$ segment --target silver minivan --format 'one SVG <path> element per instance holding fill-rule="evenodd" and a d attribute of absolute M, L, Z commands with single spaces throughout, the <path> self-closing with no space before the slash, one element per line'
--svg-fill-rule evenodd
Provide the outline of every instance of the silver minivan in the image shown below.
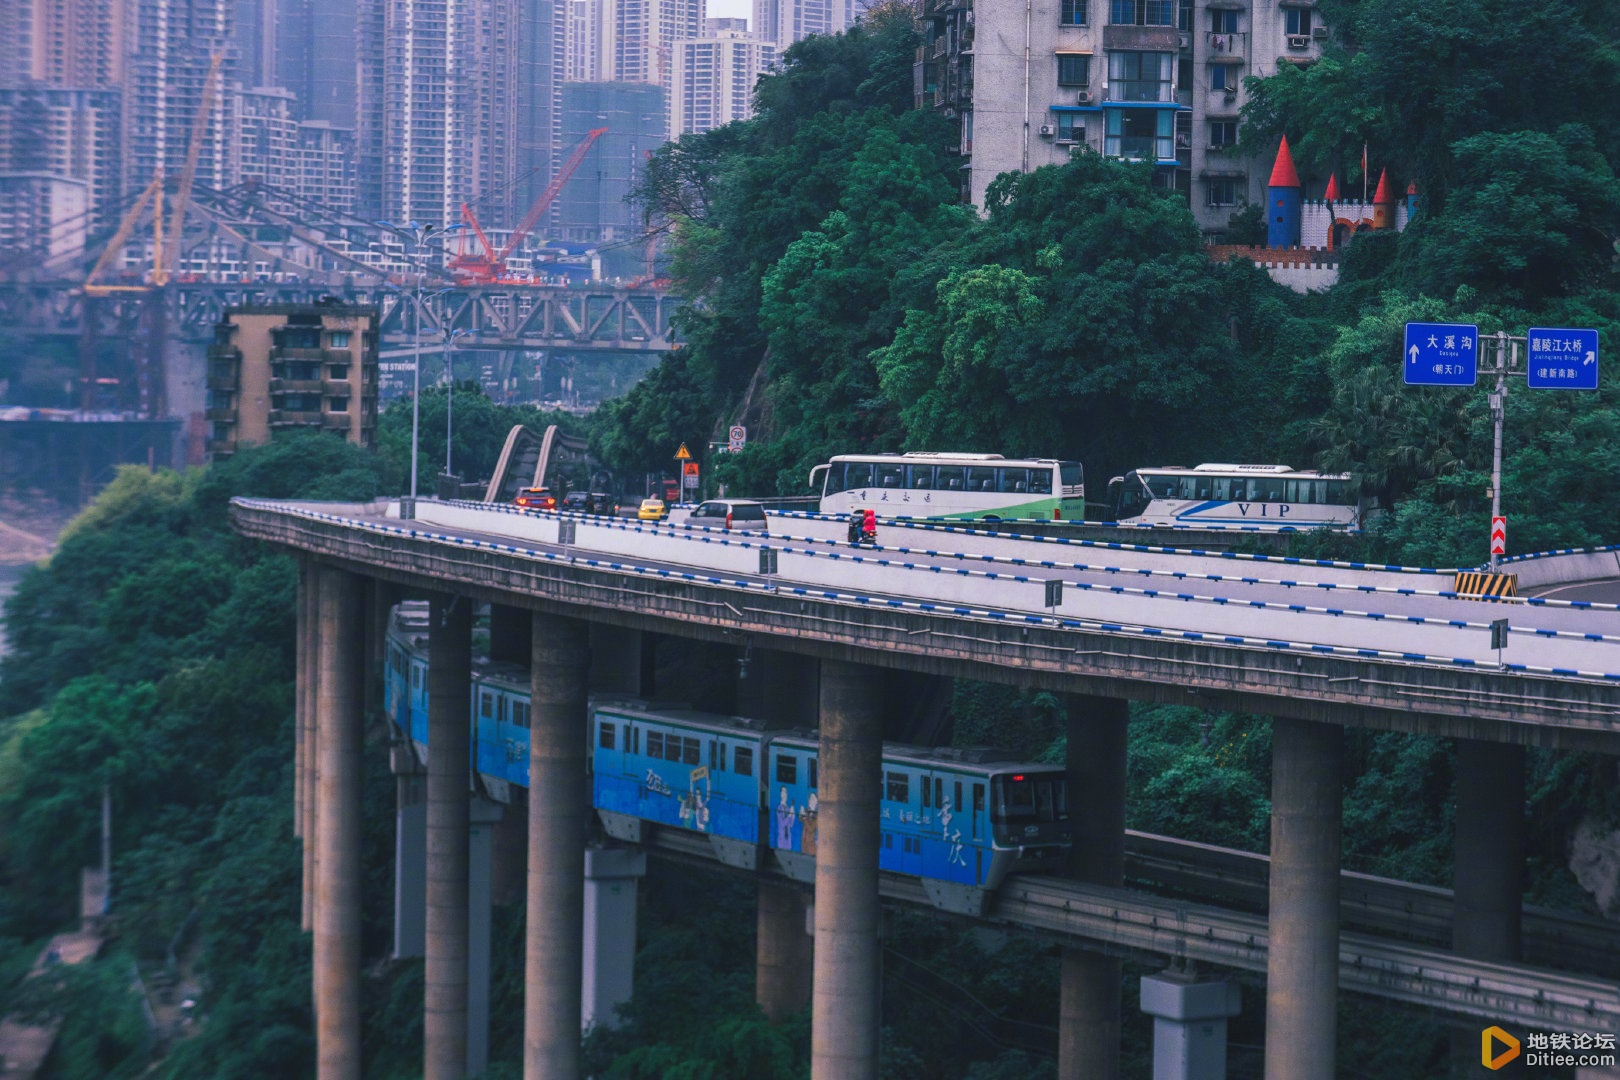
<path fill-rule="evenodd" d="M 703 526 L 730 531 L 746 531 L 764 534 L 768 533 L 766 514 L 762 504 L 751 500 L 717 499 L 703 502 L 691 512 L 685 523 L 694 526 Z"/>

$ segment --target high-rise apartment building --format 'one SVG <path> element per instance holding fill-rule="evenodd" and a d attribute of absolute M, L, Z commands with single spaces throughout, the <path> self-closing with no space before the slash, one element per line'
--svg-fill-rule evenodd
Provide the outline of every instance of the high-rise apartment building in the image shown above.
<path fill-rule="evenodd" d="M 1304 0 L 1267 4 L 1259 0 L 1048 0 L 1031 10 L 1007 0 L 922 0 L 920 20 L 924 35 L 914 70 L 916 104 L 959 119 L 965 200 L 982 206 L 985 188 L 999 174 L 1059 162 L 1082 146 L 1109 156 L 1153 163 L 1158 184 L 1187 193 L 1196 219 L 1207 231 L 1221 230 L 1241 204 L 1263 202 L 1270 161 L 1251 160 L 1235 146 L 1246 76 L 1270 76 L 1282 66 L 1316 60 L 1327 33 L 1314 3 Z"/>
<path fill-rule="evenodd" d="M 232 0 L 133 0 L 135 49 L 129 59 L 124 100 L 123 172 L 126 190 L 141 190 L 157 173 L 177 177 L 183 172 L 191 131 L 199 107 L 212 54 L 217 50 L 223 54 L 196 173 L 196 183 L 221 188 L 229 182 L 229 131 L 235 115 L 229 96 L 236 81 L 232 28 Z"/>
<path fill-rule="evenodd" d="M 562 0 L 562 9 L 565 13 L 565 57 L 564 82 L 600 81 L 604 71 L 610 69 L 613 50 L 614 31 L 613 4 L 608 0 Z"/>
<path fill-rule="evenodd" d="M 753 90 L 760 75 L 775 66 L 776 45 L 752 39 L 747 33 L 745 19 L 708 19 L 708 33 L 702 38 L 675 43 L 670 135 L 706 131 L 752 115 Z"/>
<path fill-rule="evenodd" d="M 567 65 L 567 12 L 561 0 L 517 0 L 520 16 L 517 40 L 515 142 L 516 146 L 515 181 L 513 186 L 512 217 L 520 219 L 542 194 L 562 161 L 561 134 L 562 91 Z"/>
<path fill-rule="evenodd" d="M 296 193 L 302 201 L 316 203 L 345 215 L 355 214 L 357 182 L 353 130 L 317 120 L 298 124 L 298 159 Z"/>
<path fill-rule="evenodd" d="M 292 92 L 278 87 L 261 87 L 252 90 L 241 89 L 232 95 L 235 113 L 230 145 L 231 152 L 230 175 L 235 182 L 256 181 L 289 192 L 295 191 L 299 182 L 299 126 L 294 117 L 296 98 Z"/>
<path fill-rule="evenodd" d="M 645 167 L 647 155 L 665 141 L 666 108 L 663 88 L 645 83 L 566 83 L 563 88 L 562 141 L 572 147 L 596 127 L 609 129 L 597 140 L 559 196 L 562 239 L 591 244 L 606 244 L 641 235 L 645 229 L 638 210 L 626 201 Z"/>
<path fill-rule="evenodd" d="M 772 43 L 780 50 L 809 36 L 840 33 L 854 23 L 857 12 L 855 0 L 753 0 L 753 33 L 759 40 Z"/>
<path fill-rule="evenodd" d="M 672 86 L 674 45 L 678 40 L 700 38 L 703 30 L 703 0 L 613 0 L 614 27 L 612 80 L 626 83 L 648 83 L 662 87 L 668 95 Z"/>
<path fill-rule="evenodd" d="M 97 228 L 107 228 L 117 223 L 114 210 L 122 190 L 120 169 L 121 109 L 122 96 L 117 89 L 58 88 L 35 83 L 16 89 L 0 89 L 0 170 L 19 172 L 41 172 L 85 182 L 89 211 Z"/>
<path fill-rule="evenodd" d="M 519 120 L 525 98 L 537 92 L 520 82 L 524 67 L 533 65 L 524 47 L 531 43 L 544 49 L 548 63 L 561 45 L 548 39 L 526 42 L 519 37 L 521 0 L 362 0 L 359 15 L 359 85 L 358 118 L 361 210 L 392 221 L 449 224 L 459 217 L 462 202 L 477 203 L 480 217 L 493 226 L 503 224 L 510 212 L 512 184 L 527 132 Z"/>
<path fill-rule="evenodd" d="M 130 10 L 125 0 L 0 0 L 0 86 L 13 87 L 34 81 L 57 87 L 109 88 L 118 86 L 124 77 L 126 57 L 131 45 L 128 39 Z"/>
<path fill-rule="evenodd" d="M 0 172 L 0 252 L 9 255 L 28 253 L 43 260 L 79 254 L 83 251 L 88 230 L 87 187 L 84 181 L 43 173 L 20 173 Z"/>

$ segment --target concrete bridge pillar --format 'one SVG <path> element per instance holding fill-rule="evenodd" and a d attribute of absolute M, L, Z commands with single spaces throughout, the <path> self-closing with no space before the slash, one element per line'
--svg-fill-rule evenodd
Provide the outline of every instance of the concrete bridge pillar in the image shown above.
<path fill-rule="evenodd" d="M 531 613 L 524 609 L 492 602 L 489 606 L 489 656 L 492 661 L 528 665 L 531 649 Z"/>
<path fill-rule="evenodd" d="M 498 822 L 505 816 L 502 804 L 481 798 L 473 798 L 469 805 L 468 881 L 467 1045 L 465 1072 L 470 1077 L 482 1076 L 488 1067 L 491 980 L 491 952 L 492 860 L 494 837 Z"/>
<path fill-rule="evenodd" d="M 803 1010 L 811 1001 L 814 960 L 813 928 L 807 924 L 807 898 L 801 889 L 762 879 L 758 883 L 756 925 L 756 1000 L 770 1022 L 778 1023 Z M 746 662 L 738 665 L 737 710 L 741 715 L 760 718 L 777 725 L 808 728 L 817 726 L 819 698 L 819 661 L 814 657 L 754 646 L 743 653 Z"/>
<path fill-rule="evenodd" d="M 1456 799 L 1454 829 L 1454 894 L 1453 951 L 1461 956 L 1487 961 L 1518 962 L 1520 950 L 1525 833 L 1525 752 L 1522 746 L 1458 738 L 1456 754 Z M 1463 1065 L 1462 1074 L 1472 1077 L 1508 1075 L 1523 1062 L 1517 1062 L 1498 1072 L 1486 1071 L 1481 1060 L 1481 1025 L 1461 1025 L 1453 1029 L 1454 1057 Z"/>
<path fill-rule="evenodd" d="M 359 1080 L 361 1068 L 360 1025 L 360 918 L 363 703 L 365 689 L 363 579 L 346 571 L 322 567 L 317 591 L 321 625 L 319 639 L 319 712 L 317 753 L 316 872 L 313 984 L 316 1007 L 317 1073 L 320 1080 Z"/>
<path fill-rule="evenodd" d="M 430 599 L 429 634 L 428 719 L 426 947 L 424 983 L 424 1080 L 457 1080 L 464 1075 L 467 1050 L 469 761 L 471 670 L 471 602 L 466 598 L 434 593 Z"/>
<path fill-rule="evenodd" d="M 306 647 L 306 608 L 312 592 L 312 568 L 309 558 L 300 557 L 298 561 L 298 578 L 295 602 L 295 697 L 294 706 L 295 760 L 294 835 L 301 840 L 305 838 L 304 823 L 304 788 L 306 769 L 306 711 L 305 694 L 311 675 L 311 660 Z"/>
<path fill-rule="evenodd" d="M 1342 809 L 1341 780 L 1343 734 L 1339 726 L 1279 717 L 1273 720 L 1273 757 L 1265 1064 L 1265 1080 L 1335 1076 L 1336 1010 L 1339 958 L 1339 887 Z"/>
<path fill-rule="evenodd" d="M 1130 703 L 1123 699 L 1070 695 L 1065 698 L 1067 746 L 1065 762 L 1068 775 L 1069 815 L 1074 831 L 1068 875 L 1081 882 L 1115 887 L 1123 885 L 1126 745 Z M 1068 944 L 1062 950 L 1060 982 L 1059 1077 L 1113 1080 L 1119 1075 L 1122 976 L 1120 959 Z"/>
<path fill-rule="evenodd" d="M 815 872 L 814 965 L 812 1028 L 812 1080 L 876 1080 L 880 1018 L 880 986 L 878 865 L 883 673 L 879 668 L 828 659 L 820 664 L 820 699 L 818 848 Z"/>
<path fill-rule="evenodd" d="M 578 1080 L 580 1069 L 585 836 L 591 811 L 586 771 L 586 706 L 589 666 L 588 625 L 578 619 L 535 612 L 532 627 L 528 885 L 525 981 L 524 1071 L 525 1080 Z"/>
<path fill-rule="evenodd" d="M 637 848 L 587 848 L 584 865 L 585 886 L 583 917 L 584 943 L 582 997 L 582 1026 L 586 1030 L 598 1025 L 611 1028 L 620 1026 L 616 1008 L 632 999 L 639 883 L 646 873 L 646 852 Z"/>
<path fill-rule="evenodd" d="M 424 956 L 426 928 L 427 787 L 425 774 L 410 744 L 400 743 L 390 748 L 391 768 L 396 784 L 396 835 L 393 957 L 397 960 Z"/>
<path fill-rule="evenodd" d="M 301 598 L 297 624 L 297 633 L 305 658 L 306 676 L 299 690 L 302 712 L 301 726 L 305 751 L 303 759 L 301 792 L 303 849 L 302 856 L 301 930 L 313 932 L 316 891 L 317 829 L 319 766 L 318 735 L 321 662 L 321 621 L 320 590 L 324 577 L 318 563 L 305 559 L 308 587 Z"/>
<path fill-rule="evenodd" d="M 590 623 L 589 628 L 590 654 L 589 686 L 593 692 L 638 697 L 651 697 L 653 685 L 652 670 L 653 650 L 646 632 L 608 624 Z"/>

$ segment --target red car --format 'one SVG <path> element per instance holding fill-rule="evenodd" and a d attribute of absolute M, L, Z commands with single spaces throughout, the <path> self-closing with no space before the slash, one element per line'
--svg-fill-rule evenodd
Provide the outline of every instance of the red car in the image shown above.
<path fill-rule="evenodd" d="M 555 510 L 557 506 L 557 500 L 548 487 L 521 489 L 514 501 L 515 505 L 524 509 L 536 511 Z"/>

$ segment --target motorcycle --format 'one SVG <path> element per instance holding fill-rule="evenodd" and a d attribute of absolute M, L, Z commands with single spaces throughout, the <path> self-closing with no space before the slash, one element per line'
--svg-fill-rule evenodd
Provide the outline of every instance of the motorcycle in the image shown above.
<path fill-rule="evenodd" d="M 866 520 L 862 511 L 856 511 L 851 517 L 848 525 L 847 534 L 848 543 L 858 547 L 863 541 L 874 546 L 876 542 L 876 535 L 875 518 L 870 529 L 866 525 Z"/>

